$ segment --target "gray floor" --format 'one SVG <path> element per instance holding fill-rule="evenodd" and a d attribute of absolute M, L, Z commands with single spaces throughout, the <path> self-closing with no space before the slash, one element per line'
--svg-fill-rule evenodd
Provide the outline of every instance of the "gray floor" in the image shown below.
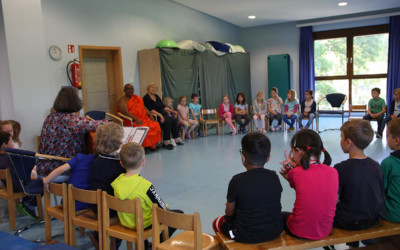
<path fill-rule="evenodd" d="M 211 225 L 214 218 L 224 213 L 228 183 L 233 175 L 245 171 L 241 163 L 239 151 L 240 147 L 240 141 L 243 135 L 230 136 L 225 128 L 226 135 L 222 136 L 215 135 L 215 130 L 209 130 L 209 136 L 192 140 L 186 140 L 186 144 L 169 151 L 164 149 L 146 156 L 146 165 L 142 172 L 142 176 L 152 182 L 160 196 L 169 204 L 171 208 L 181 209 L 186 213 L 200 212 L 203 232 L 214 234 Z M 280 166 L 279 162 L 284 159 L 284 151 L 290 149 L 289 142 L 294 133 L 280 132 L 269 132 L 267 136 L 271 139 L 272 147 L 271 159 L 265 167 L 279 172 Z M 340 150 L 340 130 L 321 132 L 320 134 L 326 149 L 331 154 L 334 164 L 346 159 L 349 157 Z M 388 147 L 385 136 L 381 139 L 374 139 L 365 152 L 369 156 L 379 162 L 389 155 L 390 151 Z M 280 177 L 283 190 L 281 202 L 283 211 L 291 211 L 295 200 L 295 192 L 289 186 L 286 180 Z M 0 205 L 0 231 L 10 232 L 8 222 L 8 213 L 5 202 L 1 200 Z M 32 239 L 44 237 L 44 225 L 23 234 L 24 238 Z M 341 120 L 336 118 L 323 118 L 320 129 L 328 127 L 340 128 Z M 90 249 L 91 245 L 87 237 L 78 237 L 77 240 L 79 249 Z M 17 220 L 17 228 L 29 223 L 30 219 L 19 216 Z M 54 221 L 55 231 L 62 231 L 62 223 Z M 375 129 L 377 124 L 372 124 Z M 62 241 L 62 237 L 57 239 Z"/>

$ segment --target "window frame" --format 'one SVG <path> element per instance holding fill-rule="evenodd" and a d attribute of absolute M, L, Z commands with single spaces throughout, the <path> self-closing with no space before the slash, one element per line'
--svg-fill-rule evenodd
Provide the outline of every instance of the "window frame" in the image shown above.
<path fill-rule="evenodd" d="M 383 25 L 370 26 L 364 27 L 335 30 L 313 32 L 313 43 L 317 40 L 321 40 L 346 37 L 346 43 L 347 73 L 346 75 L 328 76 L 315 76 L 313 81 L 336 80 L 349 80 L 349 97 L 348 95 L 349 104 L 352 104 L 352 79 L 366 79 L 387 78 L 387 74 L 364 74 L 354 75 L 353 66 L 353 41 L 354 37 L 358 36 L 380 34 L 389 33 L 389 27 L 388 23 Z"/>

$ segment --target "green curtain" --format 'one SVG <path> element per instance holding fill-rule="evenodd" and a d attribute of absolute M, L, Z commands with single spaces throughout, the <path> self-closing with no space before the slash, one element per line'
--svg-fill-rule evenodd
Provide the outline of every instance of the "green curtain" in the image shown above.
<path fill-rule="evenodd" d="M 192 50 L 174 49 L 160 49 L 161 78 L 162 84 L 163 97 L 169 97 L 174 99 L 174 106 L 176 107 L 179 103 L 179 98 L 182 96 L 186 96 L 189 104 L 190 100 L 191 93 L 197 93 L 197 87 L 198 79 L 197 81 L 198 69 L 196 59 L 196 52 Z"/>
<path fill-rule="evenodd" d="M 232 82 L 233 88 L 236 92 L 235 91 L 235 96 L 233 102 L 236 100 L 237 93 L 242 92 L 245 94 L 248 104 L 251 105 L 252 103 L 251 89 L 250 66 L 250 53 L 235 53 L 233 54 L 227 54 L 226 56 L 228 60 Z"/>
<path fill-rule="evenodd" d="M 175 49 L 160 49 L 161 76 L 163 92 L 163 97 L 170 97 L 174 99 L 175 107 L 178 103 L 178 98 L 183 95 L 188 96 L 188 102 L 190 102 L 190 97 L 192 93 L 196 93 L 200 95 L 203 108 L 219 108 L 223 96 L 228 94 L 233 105 L 235 102 L 237 93 L 244 92 L 249 104 L 252 102 L 250 80 L 250 57 L 249 53 L 243 53 L 227 54 L 219 56 L 211 51 L 198 52 L 193 50 Z M 200 90 L 197 88 L 199 82 Z"/>

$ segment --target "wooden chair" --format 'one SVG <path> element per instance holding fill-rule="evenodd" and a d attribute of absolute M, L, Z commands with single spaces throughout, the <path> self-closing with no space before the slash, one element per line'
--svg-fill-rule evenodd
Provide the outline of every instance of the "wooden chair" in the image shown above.
<path fill-rule="evenodd" d="M 133 119 L 119 112 L 117 112 L 117 113 L 120 118 L 128 120 L 131 124 L 132 127 L 133 125 Z"/>
<path fill-rule="evenodd" d="M 203 109 L 202 112 L 204 123 L 203 132 L 204 136 L 207 136 L 207 125 L 212 124 L 216 124 L 216 128 L 218 136 L 220 133 L 220 127 L 218 116 L 219 116 L 218 113 L 217 109 Z M 205 115 L 213 117 L 210 119 L 204 119 Z"/>
<path fill-rule="evenodd" d="M 113 237 L 127 241 L 128 249 L 132 249 L 132 243 L 135 243 L 135 250 L 144 250 L 144 241 L 152 236 L 152 229 L 144 230 L 143 221 L 143 215 L 142 211 L 141 202 L 139 198 L 132 200 L 127 199 L 125 200 L 121 200 L 113 196 L 109 195 L 103 190 L 102 199 L 102 203 L 103 225 L 102 223 L 103 231 L 103 243 L 104 249 L 108 250 L 110 246 L 110 241 L 109 237 Z M 131 229 L 124 226 L 117 220 L 111 220 L 109 216 L 109 211 L 110 209 L 121 212 L 136 214 L 136 230 Z"/>
<path fill-rule="evenodd" d="M 160 208 L 155 204 L 153 204 L 152 220 L 153 234 L 152 238 L 153 250 L 162 249 L 193 249 L 197 250 L 204 249 L 219 249 L 220 247 L 216 237 L 202 232 L 200 217 L 199 213 L 189 214 L 182 214 L 173 212 Z M 178 229 L 185 230 L 185 231 L 169 239 L 168 234 L 168 226 Z M 164 242 L 160 243 L 160 233 L 163 232 Z M 165 226 L 163 230 L 160 226 Z"/>
<path fill-rule="evenodd" d="M 348 120 L 358 120 L 363 119 L 363 116 L 352 116 L 352 113 L 363 113 L 363 115 L 366 115 L 367 113 L 367 105 L 351 105 L 350 103 L 349 108 L 349 115 Z"/>
<path fill-rule="evenodd" d="M 89 190 L 85 190 L 73 187 L 73 185 L 69 183 L 68 190 L 68 209 L 69 215 L 68 214 L 69 233 L 69 244 L 74 247 L 76 246 L 76 239 L 75 226 L 79 226 L 81 228 L 86 228 L 95 231 L 99 232 L 99 245 L 100 249 L 103 249 L 102 228 L 102 220 L 101 213 L 102 215 L 101 196 L 101 190 L 99 189 L 96 191 Z M 86 209 L 77 211 L 75 209 L 75 201 L 83 202 L 89 204 L 97 205 L 97 209 L 98 213 L 97 215 L 93 212 L 91 208 Z"/>
<path fill-rule="evenodd" d="M 64 222 L 64 243 L 69 244 L 69 234 L 68 227 L 69 229 L 68 210 L 68 200 L 67 187 L 66 183 L 59 184 L 53 183 L 49 183 L 49 191 L 48 193 L 44 187 L 44 196 L 45 218 L 45 242 L 49 244 L 52 240 L 51 227 L 51 216 L 59 220 Z M 51 198 L 50 194 L 57 196 L 62 197 L 63 201 L 64 201 L 62 205 L 57 205 L 51 208 L 51 202 L 50 198 Z"/>
<path fill-rule="evenodd" d="M 120 118 L 110 113 L 102 111 L 90 111 L 85 114 L 86 119 L 87 118 L 93 120 L 102 120 L 106 118 L 106 116 L 109 116 L 112 120 L 117 122 L 118 123 L 122 125 L 123 124 L 123 120 Z"/>
<path fill-rule="evenodd" d="M 182 132 L 180 136 L 182 140 L 185 140 L 186 135 L 185 134 L 183 131 L 183 130 L 182 128 Z M 195 138 L 195 134 L 194 130 L 192 130 L 191 135 L 192 138 Z M 188 129 L 192 126 L 191 124 L 189 127 L 188 125 Z"/>
<path fill-rule="evenodd" d="M 1 189 L 0 190 L 0 199 L 2 199 L 7 200 L 9 212 L 9 218 L 10 230 L 15 230 L 16 228 L 15 209 L 16 200 L 17 200 L 26 196 L 28 196 L 23 192 L 14 192 L 13 190 L 13 186 L 11 174 L 9 170 L 10 169 L 1 169 L 0 172 L 0 180 L 5 180 L 6 182 L 6 187 Z M 36 195 L 36 196 L 38 207 L 39 219 L 43 221 L 43 210 L 41 196 L 40 194 Z"/>

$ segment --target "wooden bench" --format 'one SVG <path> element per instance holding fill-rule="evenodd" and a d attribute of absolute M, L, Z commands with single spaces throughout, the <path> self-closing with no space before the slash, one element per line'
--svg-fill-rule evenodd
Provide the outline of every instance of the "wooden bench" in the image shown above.
<path fill-rule="evenodd" d="M 267 242 L 255 244 L 248 244 L 240 243 L 230 239 L 221 233 L 217 233 L 217 238 L 224 249 L 258 250 L 269 249 L 307 249 L 320 247 L 368 239 L 372 239 L 400 234 L 400 223 L 393 223 L 382 220 L 380 224 L 369 229 L 357 231 L 351 231 L 333 228 L 331 234 L 325 238 L 317 241 L 297 239 L 290 236 L 284 232 L 277 239 Z"/>

